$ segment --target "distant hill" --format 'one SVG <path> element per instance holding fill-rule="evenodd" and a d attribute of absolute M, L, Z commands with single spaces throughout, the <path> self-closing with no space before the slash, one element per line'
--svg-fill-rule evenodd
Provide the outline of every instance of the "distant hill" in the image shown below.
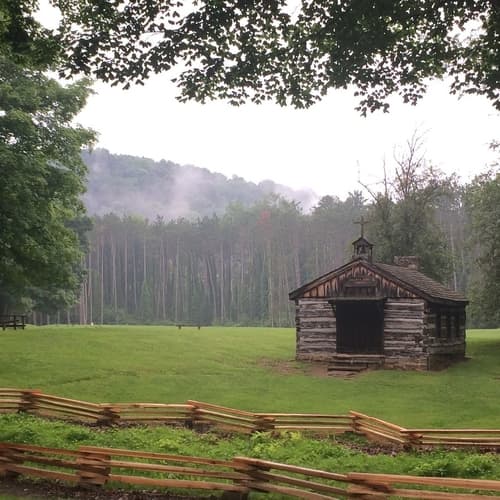
<path fill-rule="evenodd" d="M 159 215 L 167 219 L 176 219 L 183 216 L 189 219 L 223 213 L 230 203 L 239 203 L 246 206 L 252 205 L 273 193 L 278 194 L 290 200 L 299 201 L 306 211 L 319 200 L 317 196 L 312 190 L 295 190 L 268 180 L 256 184 L 235 176 L 228 179 L 225 175 L 190 165 L 179 165 L 170 161 L 161 160 L 157 162 L 147 158 L 113 154 L 104 149 L 96 149 L 90 153 L 85 151 L 82 156 L 89 169 L 88 189 L 83 199 L 90 215 L 103 215 L 109 213 L 120 215 L 140 215 L 152 219 Z"/>

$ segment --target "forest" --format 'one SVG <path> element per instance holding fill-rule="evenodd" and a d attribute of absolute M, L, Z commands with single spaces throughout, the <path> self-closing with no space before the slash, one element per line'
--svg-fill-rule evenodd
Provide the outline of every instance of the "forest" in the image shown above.
<path fill-rule="evenodd" d="M 489 233 L 497 212 L 498 178 L 486 173 L 466 186 L 434 169 L 419 153 L 421 139 L 415 136 L 408 144 L 408 151 L 397 160 L 393 177 L 384 179 L 380 186 L 354 190 L 343 201 L 335 196 L 323 196 L 311 210 L 304 210 L 299 202 L 269 191 L 258 192 L 254 184 L 231 180 L 205 171 L 204 178 L 218 181 L 197 184 L 197 192 L 184 200 L 185 213 L 178 212 L 176 218 L 150 217 L 151 211 L 161 203 L 161 197 L 151 197 L 149 189 L 168 164 L 139 158 L 116 156 L 104 151 L 99 152 L 99 173 L 84 154 L 90 169 L 90 180 L 86 200 L 94 200 L 95 205 L 88 206 L 90 213 L 98 211 L 99 190 L 94 187 L 101 181 L 100 191 L 124 189 L 128 179 L 141 179 L 142 186 L 129 187 L 128 199 L 137 212 L 94 215 L 82 266 L 85 271 L 78 304 L 68 309 L 44 308 L 44 313 L 33 313 L 33 322 L 92 323 L 192 324 L 199 325 L 218 324 L 292 326 L 295 306 L 288 299 L 288 293 L 306 281 L 342 265 L 351 257 L 351 243 L 360 233 L 356 222 L 362 214 L 369 221 L 366 227 L 367 236 L 375 245 L 375 259 L 391 263 L 394 255 L 418 254 L 424 272 L 468 294 L 473 301 L 469 309 L 469 324 L 476 326 L 495 326 L 498 321 L 495 305 L 485 303 L 482 268 L 492 259 L 488 256 L 490 240 L 480 238 Z M 482 206 L 489 188 L 490 206 Z M 194 202 L 204 200 L 197 214 Z M 124 169 L 121 178 L 116 175 L 121 163 Z M 168 208 L 167 186 L 164 205 Z"/>
<path fill-rule="evenodd" d="M 274 193 L 300 202 L 302 207 L 307 210 L 312 207 L 317 197 L 311 190 L 294 190 L 286 186 L 275 183 L 271 180 L 265 180 L 255 184 L 235 175 L 229 178 L 222 174 L 191 165 L 179 165 L 171 161 L 160 160 L 156 162 L 150 159 L 111 153 L 105 149 L 97 149 L 82 152 L 82 158 L 88 168 L 87 191 L 83 198 L 88 213 L 92 215 L 102 215 L 113 213 L 120 215 L 138 215 L 152 219 L 161 216 L 168 220 L 182 217 L 190 219 L 207 216 L 222 215 L 228 205 L 235 202 L 247 206 L 251 206 L 268 195 Z"/>
<path fill-rule="evenodd" d="M 424 272 L 468 293 L 470 326 L 500 326 L 500 176 L 497 166 L 476 165 L 478 176 L 466 184 L 437 170 L 421 156 L 418 138 L 410 140 L 407 155 L 396 159 L 392 174 L 381 165 L 380 184 L 353 186 L 353 192 L 342 201 L 333 194 L 313 202 L 269 181 L 256 185 L 193 167 L 108 155 L 111 165 L 80 155 L 96 142 L 96 132 L 74 123 L 92 91 L 89 77 L 126 87 L 143 83 L 151 74 L 180 70 L 176 83 L 181 101 L 221 99 L 235 105 L 270 100 L 283 106 L 308 107 L 332 90 L 355 86 L 360 114 L 389 109 L 388 98 L 397 93 L 404 102 L 415 104 L 425 93 L 429 79 L 449 77 L 450 93 L 485 96 L 495 109 L 500 109 L 498 66 L 498 33 L 500 11 L 494 2 L 445 3 L 437 10 L 434 2 L 383 2 L 379 5 L 325 0 L 302 3 L 293 16 L 287 10 L 287 1 L 222 5 L 202 1 L 193 12 L 190 2 L 165 3 L 142 0 L 121 0 L 113 3 L 52 0 L 61 15 L 58 27 L 48 29 L 37 20 L 38 0 L 0 3 L 0 300 L 0 314 L 34 310 L 30 320 L 39 323 L 167 323 L 291 325 L 292 308 L 286 294 L 307 279 L 332 269 L 348 259 L 350 241 L 359 234 L 353 221 L 363 214 L 369 221 L 366 234 L 376 246 L 376 259 L 390 263 L 395 255 L 419 255 Z M 64 84 L 53 76 L 82 78 Z M 161 36 L 144 37 L 153 30 Z"/>

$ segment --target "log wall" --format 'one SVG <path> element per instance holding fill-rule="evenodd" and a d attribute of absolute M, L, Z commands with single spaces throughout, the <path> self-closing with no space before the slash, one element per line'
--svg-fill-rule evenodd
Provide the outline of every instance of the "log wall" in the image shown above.
<path fill-rule="evenodd" d="M 422 299 L 412 298 L 388 298 L 384 306 L 384 343 L 385 367 L 389 368 L 426 370 L 431 369 L 439 369 L 465 357 L 465 311 L 459 308 L 436 308 Z M 336 318 L 327 298 L 301 298 L 296 301 L 296 358 L 300 360 L 321 361 L 331 361 L 336 353 Z"/>
<path fill-rule="evenodd" d="M 332 307 L 328 302 L 326 298 L 304 298 L 296 301 L 296 358 L 300 360 L 309 360 L 322 361 L 331 360 L 336 351 L 336 321 Z"/>
<path fill-rule="evenodd" d="M 384 309 L 384 347 L 386 359 L 385 363 L 387 367 L 411 369 L 427 369 L 427 356 L 424 350 L 424 337 L 423 333 L 424 317 L 424 299 L 387 299 Z M 336 320 L 331 306 L 326 299 L 316 298 L 304 298 L 296 301 L 296 356 L 298 360 L 330 361 L 336 353 Z"/>
<path fill-rule="evenodd" d="M 387 299 L 384 308 L 384 343 L 385 367 L 390 368 L 413 369 L 427 369 L 428 362 L 425 347 L 424 329 L 425 315 L 425 301 L 421 299 Z"/>
<path fill-rule="evenodd" d="M 439 307 L 428 305 L 425 311 L 425 320 L 424 324 L 425 340 L 425 348 L 428 355 L 428 369 L 439 369 L 447 366 L 454 362 L 465 359 L 466 343 L 466 332 L 465 325 L 466 319 L 465 312 L 465 308 Z"/>

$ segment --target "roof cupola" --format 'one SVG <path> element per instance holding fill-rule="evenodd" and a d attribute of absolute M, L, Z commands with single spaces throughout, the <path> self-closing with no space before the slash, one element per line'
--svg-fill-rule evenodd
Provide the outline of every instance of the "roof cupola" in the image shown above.
<path fill-rule="evenodd" d="M 364 227 L 367 222 L 362 215 L 359 220 L 353 222 L 360 225 L 361 232 L 361 236 L 352 243 L 353 247 L 353 259 L 362 259 L 366 260 L 371 263 L 373 260 L 373 245 L 364 236 Z"/>

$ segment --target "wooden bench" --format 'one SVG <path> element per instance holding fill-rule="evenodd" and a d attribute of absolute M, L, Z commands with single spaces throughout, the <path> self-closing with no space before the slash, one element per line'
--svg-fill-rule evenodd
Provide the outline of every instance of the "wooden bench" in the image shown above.
<path fill-rule="evenodd" d="M 182 327 L 194 327 L 198 329 L 199 330 L 201 329 L 201 325 L 200 324 L 196 324 L 182 323 L 183 324 L 178 324 L 176 325 L 179 330 L 183 328 Z"/>
<path fill-rule="evenodd" d="M 24 329 L 26 324 L 26 315 L 19 315 L 16 314 L 12 315 L 0 315 L 0 325 L 4 331 L 7 328 L 12 328 L 16 329 L 19 328 Z"/>

